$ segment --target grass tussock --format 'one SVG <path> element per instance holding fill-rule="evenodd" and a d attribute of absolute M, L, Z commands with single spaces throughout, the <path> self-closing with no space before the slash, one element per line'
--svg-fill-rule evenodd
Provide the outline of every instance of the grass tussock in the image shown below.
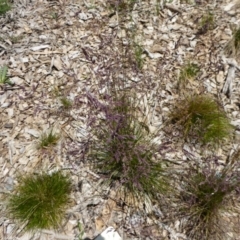
<path fill-rule="evenodd" d="M 159 194 L 163 193 L 167 188 L 167 182 L 164 176 L 163 164 L 157 153 L 157 148 L 151 141 L 151 134 L 145 122 L 139 120 L 140 110 L 135 106 L 136 98 L 132 95 L 124 92 L 123 95 L 119 94 L 118 96 L 110 97 L 104 105 L 91 96 L 88 96 L 90 104 L 94 103 L 102 117 L 100 120 L 94 119 L 91 120 L 91 126 L 93 130 L 93 140 L 89 156 L 93 164 L 95 171 L 102 176 L 105 181 L 104 182 L 110 186 L 118 186 L 125 189 L 126 194 L 133 193 L 136 197 L 144 195 L 155 198 Z"/>
<path fill-rule="evenodd" d="M 232 38 L 228 43 L 225 48 L 225 52 L 230 56 L 235 56 L 239 54 L 240 50 L 240 28 L 235 30 Z"/>
<path fill-rule="evenodd" d="M 46 149 L 51 147 L 57 144 L 58 140 L 60 139 L 60 135 L 56 133 L 55 133 L 53 129 L 52 129 L 48 132 L 44 132 L 40 137 L 39 141 L 38 148 L 42 149 Z"/>
<path fill-rule="evenodd" d="M 66 97 L 65 98 L 64 96 L 60 98 L 60 101 L 63 109 L 66 110 L 70 110 L 72 106 L 72 101 Z"/>
<path fill-rule="evenodd" d="M 54 86 L 52 90 L 52 96 L 55 98 L 57 98 L 60 104 L 60 106 L 61 110 L 68 111 L 71 109 L 72 109 L 73 105 L 73 101 L 68 98 L 70 97 L 67 97 L 67 93 L 66 92 L 64 92 L 68 90 L 63 91 L 59 86 Z"/>
<path fill-rule="evenodd" d="M 6 84 L 13 85 L 11 81 L 10 82 L 8 75 L 7 77 L 8 67 L 6 66 L 2 66 L 4 67 L 0 67 L 0 84 Z"/>
<path fill-rule="evenodd" d="M 214 29 L 216 24 L 215 23 L 215 18 L 213 13 L 209 12 L 202 16 L 202 17 L 199 23 L 199 27 L 198 34 L 204 34 L 208 32 L 209 30 L 213 30 Z"/>
<path fill-rule="evenodd" d="M 134 6 L 135 3 L 137 3 L 137 0 L 109 0 L 108 2 L 111 8 L 113 8 L 117 11 L 121 12 L 125 12 L 129 10 L 132 10 Z"/>
<path fill-rule="evenodd" d="M 189 62 L 185 65 L 184 65 L 180 71 L 180 81 L 182 81 L 186 82 L 186 81 L 194 79 L 196 77 L 200 70 L 199 66 L 197 64 Z"/>
<path fill-rule="evenodd" d="M 180 70 L 179 80 L 178 85 L 179 89 L 185 89 L 187 85 L 193 81 L 197 76 L 200 71 L 200 69 L 198 65 L 194 63 L 189 62 L 183 66 L 182 67 Z"/>
<path fill-rule="evenodd" d="M 180 0 L 180 3 L 183 4 L 183 3 L 187 4 L 191 4 L 195 1 L 191 0 Z"/>
<path fill-rule="evenodd" d="M 7 11 L 11 10 L 11 6 L 8 0 L 0 0 L 0 15 L 2 15 L 6 13 Z"/>
<path fill-rule="evenodd" d="M 198 96 L 194 96 L 188 97 L 175 103 L 175 107 L 170 115 L 171 118 L 174 123 L 179 126 L 179 130 L 183 133 L 184 137 L 189 137 L 193 139 L 197 139 L 203 143 L 211 143 L 215 144 L 224 139 L 230 137 L 233 131 L 233 127 L 227 117 L 224 111 L 216 101 L 211 97 L 207 95 L 200 95 Z"/>
<path fill-rule="evenodd" d="M 236 32 L 234 34 L 233 41 L 234 39 L 233 43 L 234 41 L 234 48 L 237 50 L 239 50 L 240 46 L 240 29 L 236 30 Z"/>
<path fill-rule="evenodd" d="M 21 42 L 21 40 L 26 36 L 22 35 L 14 35 L 9 37 L 10 41 L 14 44 Z"/>
<path fill-rule="evenodd" d="M 201 239 L 205 240 L 212 239 L 228 239 L 226 235 L 229 228 L 228 223 L 223 216 L 232 213 L 234 207 L 233 203 L 239 192 L 240 175 L 238 169 L 228 166 L 226 166 L 220 170 L 217 170 L 216 163 L 210 163 L 201 165 L 191 166 L 184 170 L 181 176 L 181 190 L 179 195 L 180 203 L 178 204 L 180 213 L 185 219 L 186 224 L 185 229 L 189 239 Z"/>
<path fill-rule="evenodd" d="M 134 53 L 136 65 L 138 69 L 142 69 L 144 64 L 145 59 L 143 57 L 144 50 L 142 46 L 136 43 L 134 43 Z"/>
<path fill-rule="evenodd" d="M 59 171 L 51 174 L 51 175 L 44 173 L 38 175 L 34 175 L 21 176 L 19 179 L 19 183 L 16 187 L 14 193 L 10 195 L 8 203 L 7 208 L 11 217 L 16 220 L 19 225 L 24 226 L 24 230 L 29 231 L 34 231 L 40 229 L 44 229 L 59 228 L 63 219 L 68 202 L 71 189 L 71 184 L 69 176 L 65 176 Z"/>

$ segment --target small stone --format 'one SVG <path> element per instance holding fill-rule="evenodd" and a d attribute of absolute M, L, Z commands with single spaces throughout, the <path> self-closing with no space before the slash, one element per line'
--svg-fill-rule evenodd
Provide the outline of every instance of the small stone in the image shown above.
<path fill-rule="evenodd" d="M 221 40 L 229 40 L 230 38 L 230 36 L 224 33 L 222 33 L 221 36 Z"/>
<path fill-rule="evenodd" d="M 86 21 L 93 18 L 92 14 L 88 13 L 81 12 L 83 13 L 79 13 L 78 16 L 81 20 Z"/>
<path fill-rule="evenodd" d="M 92 194 L 92 187 L 87 181 L 83 181 L 82 184 L 82 192 L 84 192 L 84 196 L 86 197 L 90 197 Z"/>
<path fill-rule="evenodd" d="M 12 129 L 13 127 L 13 123 L 8 123 L 4 124 L 5 129 L 6 128 L 8 128 Z"/>
<path fill-rule="evenodd" d="M 195 47 L 197 42 L 195 40 L 190 42 L 190 45 L 193 49 Z"/>
<path fill-rule="evenodd" d="M 15 225 L 13 224 L 8 224 L 7 229 L 6 227 L 6 232 L 7 234 L 11 234 L 14 229 Z"/>
<path fill-rule="evenodd" d="M 187 38 L 183 38 L 183 40 L 181 42 L 182 45 L 187 46 L 189 45 L 189 40 Z"/>
<path fill-rule="evenodd" d="M 97 237 L 95 240 L 122 240 L 122 239 L 116 230 L 112 227 L 109 227 L 106 229 L 98 236 Z"/>
<path fill-rule="evenodd" d="M 78 14 L 78 17 L 82 20 L 87 20 L 87 15 L 84 13 L 82 12 Z"/>
<path fill-rule="evenodd" d="M 7 103 L 3 103 L 1 106 L 2 108 L 6 108 L 10 106 L 11 103 L 9 102 L 5 102 Z"/>
<path fill-rule="evenodd" d="M 167 237 L 168 235 L 168 231 L 164 229 L 162 233 L 163 238 L 164 237 Z"/>

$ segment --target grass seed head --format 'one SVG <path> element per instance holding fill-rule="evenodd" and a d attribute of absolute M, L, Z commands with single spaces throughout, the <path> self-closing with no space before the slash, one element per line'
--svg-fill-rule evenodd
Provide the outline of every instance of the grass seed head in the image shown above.
<path fill-rule="evenodd" d="M 90 151 L 89 158 L 93 160 L 93 165 L 97 172 L 107 180 L 104 182 L 112 186 L 118 184 L 132 193 L 143 193 L 149 196 L 154 197 L 164 192 L 167 188 L 167 182 L 163 175 L 163 169 L 162 164 L 157 155 L 157 148 L 151 141 L 151 135 L 145 122 L 138 121 L 138 114 L 141 114 L 136 107 L 136 100 L 133 95 L 122 94 L 122 96 L 118 96 L 108 104 L 102 106 L 102 112 L 105 116 L 103 120 L 98 123 L 95 127 L 94 138 Z"/>
<path fill-rule="evenodd" d="M 226 239 L 225 233 L 223 228 L 227 227 L 228 223 L 223 221 L 221 214 L 224 212 L 228 214 L 232 208 L 232 201 L 240 183 L 239 172 L 238 170 L 229 170 L 228 166 L 217 170 L 216 162 L 213 164 L 209 158 L 205 160 L 210 161 L 200 165 L 190 166 L 185 170 L 181 176 L 180 187 L 181 190 L 179 195 L 181 203 L 178 204 L 180 213 L 187 219 L 185 228 L 188 236 L 191 239 Z"/>

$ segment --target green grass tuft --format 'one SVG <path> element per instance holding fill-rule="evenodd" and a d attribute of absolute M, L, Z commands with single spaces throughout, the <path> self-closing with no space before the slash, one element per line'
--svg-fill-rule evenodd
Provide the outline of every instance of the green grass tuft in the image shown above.
<path fill-rule="evenodd" d="M 60 101 L 64 110 L 69 110 L 72 106 L 72 101 L 70 100 L 66 97 L 62 97 L 61 96 Z"/>
<path fill-rule="evenodd" d="M 199 139 L 202 143 L 218 143 L 222 140 L 230 137 L 233 131 L 233 127 L 230 123 L 224 111 L 215 100 L 205 94 L 200 96 L 194 96 L 175 102 L 176 106 L 170 115 L 172 121 L 180 126 L 180 129 L 183 133 L 185 137 L 189 136 L 190 137 Z"/>
<path fill-rule="evenodd" d="M 58 141 L 60 138 L 60 136 L 56 133 L 53 132 L 53 129 L 52 129 L 48 132 L 43 133 L 40 137 L 39 144 L 39 148 L 45 149 L 46 148 L 56 145 Z"/>
<path fill-rule="evenodd" d="M 191 0 L 180 0 L 181 5 L 182 4 L 184 3 L 189 4 L 191 4 L 195 1 Z"/>
<path fill-rule="evenodd" d="M 39 229 L 44 229 L 59 228 L 62 222 L 69 199 L 69 197 L 71 190 L 71 182 L 69 177 L 64 175 L 59 171 L 51 174 L 51 175 L 44 173 L 37 175 L 29 175 L 19 178 L 19 183 L 16 187 L 14 193 L 10 195 L 8 203 L 7 208 L 12 218 L 18 222 L 22 226 L 24 226 L 24 230 L 29 231 L 35 231 Z"/>
<path fill-rule="evenodd" d="M 7 75 L 8 67 L 6 66 L 2 66 L 4 67 L 0 67 L 0 84 L 7 84 L 12 85 L 12 83 L 9 79 Z"/>
<path fill-rule="evenodd" d="M 129 10 L 132 10 L 134 5 L 137 1 L 138 0 L 111 0 L 109 1 L 110 7 L 111 7 L 115 9 L 117 11 L 121 12 L 125 12 Z"/>
<path fill-rule="evenodd" d="M 10 41 L 14 44 L 20 42 L 24 37 L 24 35 L 20 35 L 16 36 L 18 35 L 14 35 L 9 37 Z"/>
<path fill-rule="evenodd" d="M 183 67 L 180 72 L 180 80 L 185 82 L 186 81 L 190 80 L 196 77 L 200 70 L 199 66 L 197 64 L 191 63 L 190 62 L 188 63 L 184 66 Z"/>
<path fill-rule="evenodd" d="M 233 36 L 234 41 L 234 45 L 235 49 L 239 50 L 240 46 L 240 29 L 238 29 L 234 34 L 234 38 Z"/>
<path fill-rule="evenodd" d="M 206 13 L 208 14 L 203 15 L 199 24 L 199 32 L 197 33 L 204 34 L 209 30 L 213 30 L 215 27 L 215 21 L 214 14 L 210 12 Z"/>
<path fill-rule="evenodd" d="M 138 68 L 138 69 L 142 69 L 144 62 L 144 58 L 143 60 L 142 56 L 144 52 L 144 51 L 143 47 L 136 43 L 134 43 L 134 52 L 136 64 Z"/>
<path fill-rule="evenodd" d="M 197 76 L 200 70 L 199 66 L 197 64 L 188 62 L 188 63 L 183 66 L 180 71 L 179 82 L 178 81 L 178 86 L 180 90 L 185 88 L 187 85 L 189 83 Z"/>
<path fill-rule="evenodd" d="M 3 15 L 4 14 L 11 9 L 11 6 L 8 0 L 0 0 L 0 15 Z"/>
<path fill-rule="evenodd" d="M 187 190 L 195 195 L 197 208 L 198 209 L 200 218 L 204 219 L 208 219 L 210 217 L 216 207 L 217 208 L 223 201 L 224 196 L 228 193 L 226 192 L 225 192 L 221 189 L 218 188 L 222 179 L 222 178 L 217 176 L 216 174 L 212 175 L 211 175 L 208 180 L 207 177 L 202 173 L 200 172 L 195 174 L 192 180 L 193 184 L 192 183 Z"/>

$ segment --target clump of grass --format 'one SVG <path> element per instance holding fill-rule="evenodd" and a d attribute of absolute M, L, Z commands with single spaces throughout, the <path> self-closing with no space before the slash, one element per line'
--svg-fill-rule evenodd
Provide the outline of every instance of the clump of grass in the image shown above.
<path fill-rule="evenodd" d="M 84 232 L 84 228 L 80 222 L 79 221 L 77 226 L 79 231 L 78 238 L 78 240 L 85 240 L 83 238 Z"/>
<path fill-rule="evenodd" d="M 188 97 L 175 103 L 176 105 L 172 112 L 170 116 L 173 122 L 179 125 L 184 137 L 189 137 L 197 139 L 204 143 L 218 143 L 224 139 L 230 137 L 233 131 L 233 127 L 227 117 L 224 111 L 220 106 L 214 99 L 207 95 L 200 95 L 198 96 L 194 96 Z"/>
<path fill-rule="evenodd" d="M 4 67 L 0 67 L 0 84 L 7 84 L 12 85 L 12 83 L 9 79 L 7 75 L 8 68 L 6 67 L 8 66 L 2 66 Z"/>
<path fill-rule="evenodd" d="M 54 86 L 52 89 L 51 93 L 53 97 L 57 98 L 61 96 L 62 94 L 59 88 L 59 86 Z"/>
<path fill-rule="evenodd" d="M 235 56 L 235 55 L 239 54 L 240 46 L 240 28 L 236 30 L 235 30 L 232 38 L 229 42 L 225 48 L 225 52 L 231 56 Z"/>
<path fill-rule="evenodd" d="M 122 12 L 133 9 L 134 4 L 138 1 L 136 0 L 110 0 L 109 2 L 110 6 L 116 10 L 117 11 Z"/>
<path fill-rule="evenodd" d="M 70 100 L 66 97 L 62 97 L 61 96 L 60 101 L 64 110 L 69 110 L 72 106 L 72 101 Z"/>
<path fill-rule="evenodd" d="M 87 95 L 91 106 L 97 107 L 97 112 L 104 118 L 97 120 L 95 117 L 90 119 L 90 125 L 93 130 L 93 139 L 90 150 L 89 159 L 92 161 L 94 170 L 106 180 L 103 182 L 112 187 L 117 186 L 125 191 L 126 195 L 130 194 L 135 198 L 146 196 L 154 198 L 167 190 L 167 181 L 164 176 L 163 163 L 157 153 L 157 147 L 151 142 L 152 136 L 145 122 L 139 120 L 140 112 L 136 105 L 136 99 L 133 94 L 124 92 L 107 98 L 107 101 L 104 105 L 91 95 Z M 93 116 L 97 116 L 96 112 Z"/>
<path fill-rule="evenodd" d="M 58 141 L 60 138 L 59 134 L 55 133 L 54 132 L 52 128 L 49 132 L 44 132 L 40 137 L 39 143 L 38 147 L 42 149 L 45 149 L 50 147 L 56 145 Z"/>
<path fill-rule="evenodd" d="M 192 4 L 194 2 L 191 0 L 180 0 L 180 3 Z"/>
<path fill-rule="evenodd" d="M 182 67 L 182 68 L 180 72 L 180 80 L 185 81 L 190 80 L 196 77 L 200 70 L 199 66 L 197 64 L 193 63 L 189 63 L 191 62 L 188 63 Z"/>
<path fill-rule="evenodd" d="M 209 30 L 213 30 L 215 27 L 215 21 L 214 14 L 210 12 L 206 13 L 208 14 L 203 15 L 200 21 L 199 25 L 199 29 L 198 33 L 200 34 L 204 34 Z"/>
<path fill-rule="evenodd" d="M 144 52 L 144 51 L 143 47 L 136 43 L 134 45 L 134 52 L 136 64 L 138 68 L 138 69 L 142 69 L 144 62 L 144 58 L 143 60 L 142 56 Z"/>
<path fill-rule="evenodd" d="M 20 42 L 24 37 L 24 35 L 19 35 L 17 36 L 11 36 L 9 37 L 12 43 L 15 43 L 13 44 Z"/>
<path fill-rule="evenodd" d="M 17 185 L 13 194 L 11 194 L 8 200 L 7 208 L 12 218 L 17 221 L 19 225 L 24 226 L 24 230 L 29 231 L 34 231 L 40 229 L 44 229 L 59 228 L 63 219 L 66 209 L 68 205 L 69 197 L 71 190 L 71 182 L 69 177 L 62 174 L 63 173 L 59 171 L 51 174 L 43 173 L 38 175 L 32 174 L 25 176 L 21 176 L 19 179 L 19 184 Z"/>
<path fill-rule="evenodd" d="M 50 15 L 52 19 L 57 20 L 58 20 L 59 16 L 59 14 L 57 12 L 53 11 L 49 13 L 51 14 Z"/>
<path fill-rule="evenodd" d="M 228 239 L 226 236 L 227 231 L 225 229 L 229 223 L 224 221 L 223 214 L 228 214 L 232 209 L 234 204 L 233 202 L 239 189 L 240 177 L 239 172 L 236 168 L 229 166 L 225 166 L 224 168 L 217 170 L 217 165 L 210 160 L 212 159 L 206 159 L 211 162 L 200 165 L 191 166 L 181 174 L 180 189 L 179 197 L 181 202 L 178 204 L 180 213 L 185 219 L 185 229 L 189 239 L 201 239 L 205 240 L 212 239 Z"/>
<path fill-rule="evenodd" d="M 0 0 L 0 15 L 3 15 L 4 14 L 11 9 L 11 6 L 8 0 Z"/>
<path fill-rule="evenodd" d="M 234 38 L 233 36 L 234 41 L 234 45 L 235 49 L 239 50 L 240 44 L 240 29 L 236 30 L 236 32 L 234 34 Z"/>
<path fill-rule="evenodd" d="M 52 94 L 54 98 L 58 98 L 61 104 L 62 111 L 63 110 L 70 110 L 72 108 L 73 102 L 67 97 L 66 96 L 67 94 L 61 91 L 61 89 L 57 86 L 55 86 L 52 90 Z"/>
<path fill-rule="evenodd" d="M 187 64 L 182 67 L 180 71 L 179 82 L 179 86 L 180 88 L 185 87 L 186 84 L 194 79 L 198 74 L 200 70 L 199 66 L 197 64 L 188 62 Z"/>

